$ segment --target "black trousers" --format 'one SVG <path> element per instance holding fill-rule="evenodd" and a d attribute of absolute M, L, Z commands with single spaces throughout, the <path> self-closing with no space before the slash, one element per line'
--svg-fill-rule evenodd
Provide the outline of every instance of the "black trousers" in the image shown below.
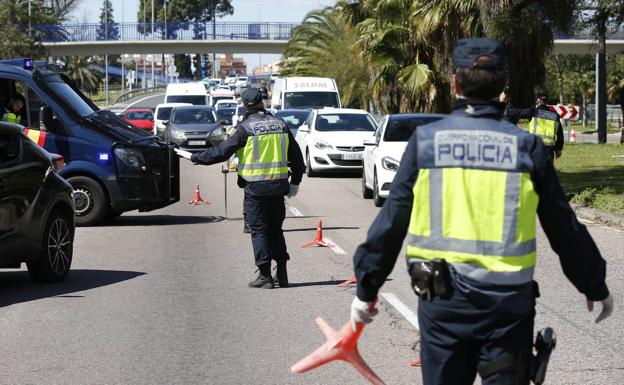
<path fill-rule="evenodd" d="M 504 355 L 522 355 L 526 357 L 531 353 L 535 312 L 533 307 L 525 314 L 509 314 L 488 308 L 478 307 L 456 289 L 449 300 L 434 299 L 430 302 L 421 298 L 418 308 L 418 316 L 421 335 L 421 348 L 422 370 L 424 385 L 448 384 L 459 385 L 472 385 L 476 377 L 478 366 L 488 363 Z M 519 366 L 518 370 L 493 374 L 481 380 L 483 385 L 504 385 L 529 384 L 529 377 L 526 372 L 529 359 L 523 361 L 524 368 Z"/>
<path fill-rule="evenodd" d="M 280 261 L 289 259 L 286 245 L 282 229 L 282 225 L 285 217 L 284 195 L 274 195 L 264 196 L 245 194 L 244 203 L 244 210 L 246 214 L 246 219 L 250 229 L 256 267 L 261 265 L 270 264 L 271 260 Z"/>

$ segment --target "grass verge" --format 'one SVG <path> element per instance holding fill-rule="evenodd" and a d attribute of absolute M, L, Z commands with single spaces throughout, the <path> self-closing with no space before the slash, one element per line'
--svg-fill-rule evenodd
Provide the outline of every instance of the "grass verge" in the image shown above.
<path fill-rule="evenodd" d="M 565 144 L 563 151 L 563 156 L 554 163 L 564 190 L 572 202 L 586 206 L 616 214 L 624 215 L 624 157 L 616 157 L 624 155 L 624 145 L 616 144 Z"/>

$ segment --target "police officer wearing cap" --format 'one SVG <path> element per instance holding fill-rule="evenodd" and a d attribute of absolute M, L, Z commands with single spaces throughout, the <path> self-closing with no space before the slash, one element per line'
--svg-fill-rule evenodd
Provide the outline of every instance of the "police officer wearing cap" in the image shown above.
<path fill-rule="evenodd" d="M 457 97 L 451 114 L 444 119 L 418 128 L 410 139 L 391 189 L 390 196 L 370 228 L 366 241 L 357 248 L 354 258 L 358 287 L 351 309 L 351 321 L 368 323 L 376 313 L 373 306 L 380 288 L 392 270 L 407 234 L 407 266 L 415 293 L 419 296 L 418 315 L 421 338 L 423 384 L 473 384 L 478 371 L 484 384 L 528 384 L 537 288 L 533 276 L 536 260 L 536 214 L 553 248 L 558 255 L 565 275 L 585 297 L 590 311 L 596 301 L 603 303 L 598 322 L 612 314 L 613 302 L 605 282 L 606 264 L 586 228 L 578 222 L 566 199 L 541 138 L 527 133 L 502 118 L 503 109 L 497 98 L 505 84 L 503 48 L 492 39 L 459 39 L 454 48 L 452 86 Z"/>
<path fill-rule="evenodd" d="M 285 213 L 284 196 L 294 197 L 297 193 L 305 168 L 301 151 L 288 127 L 284 121 L 273 116 L 265 110 L 261 91 L 256 88 L 249 88 L 241 96 L 246 113 L 243 121 L 237 125 L 235 133 L 215 147 L 211 147 L 200 153 L 192 154 L 191 161 L 201 164 L 213 164 L 225 161 L 236 153 L 239 161 L 238 168 L 238 183 L 245 191 L 244 207 L 248 224 L 250 228 L 255 261 L 259 273 L 258 277 L 249 283 L 250 287 L 267 289 L 274 288 L 274 280 L 271 276 L 271 260 L 276 261 L 276 279 L 281 287 L 288 287 L 288 278 L 286 264 L 289 257 L 282 229 Z"/>
<path fill-rule="evenodd" d="M 505 110 L 505 117 L 513 123 L 517 123 L 519 119 L 531 119 L 526 129 L 529 132 L 540 137 L 542 140 L 545 148 L 557 159 L 561 157 L 564 143 L 563 129 L 558 114 L 550 109 L 547 104 L 548 98 L 546 92 L 538 92 L 536 100 L 536 108 L 520 109 L 509 107 Z"/>

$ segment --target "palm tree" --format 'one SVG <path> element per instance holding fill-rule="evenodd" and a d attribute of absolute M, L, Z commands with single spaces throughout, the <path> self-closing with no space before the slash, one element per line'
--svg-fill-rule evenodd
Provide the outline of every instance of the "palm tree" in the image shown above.
<path fill-rule="evenodd" d="M 284 52 L 282 74 L 290 76 L 317 76 L 334 78 L 340 91 L 343 105 L 358 108 L 368 108 L 370 97 L 367 85 L 369 81 L 365 62 L 355 51 L 356 36 L 355 32 L 345 20 L 339 8 L 329 7 L 322 10 L 312 12 L 307 14 L 302 24 L 296 28 Z"/>
<path fill-rule="evenodd" d="M 65 73 L 74 83 L 78 88 L 92 94 L 97 92 L 99 85 L 101 82 L 101 76 L 97 72 L 90 69 L 91 59 L 84 56 L 74 56 L 70 57 L 66 57 L 64 61 L 66 64 Z"/>

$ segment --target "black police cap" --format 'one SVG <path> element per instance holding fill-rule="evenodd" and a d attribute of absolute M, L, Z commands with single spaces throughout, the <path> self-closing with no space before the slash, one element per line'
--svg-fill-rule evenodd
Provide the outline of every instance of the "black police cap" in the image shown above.
<path fill-rule="evenodd" d="M 454 48 L 453 55 L 453 67 L 456 69 L 462 68 L 471 69 L 478 68 L 493 71 L 505 70 L 506 58 L 504 48 L 495 40 L 483 38 L 465 38 L 457 41 Z"/>
<path fill-rule="evenodd" d="M 253 106 L 258 105 L 263 103 L 262 91 L 260 89 L 256 88 L 250 88 L 246 90 L 245 90 L 242 95 L 242 101 L 245 106 Z"/>

